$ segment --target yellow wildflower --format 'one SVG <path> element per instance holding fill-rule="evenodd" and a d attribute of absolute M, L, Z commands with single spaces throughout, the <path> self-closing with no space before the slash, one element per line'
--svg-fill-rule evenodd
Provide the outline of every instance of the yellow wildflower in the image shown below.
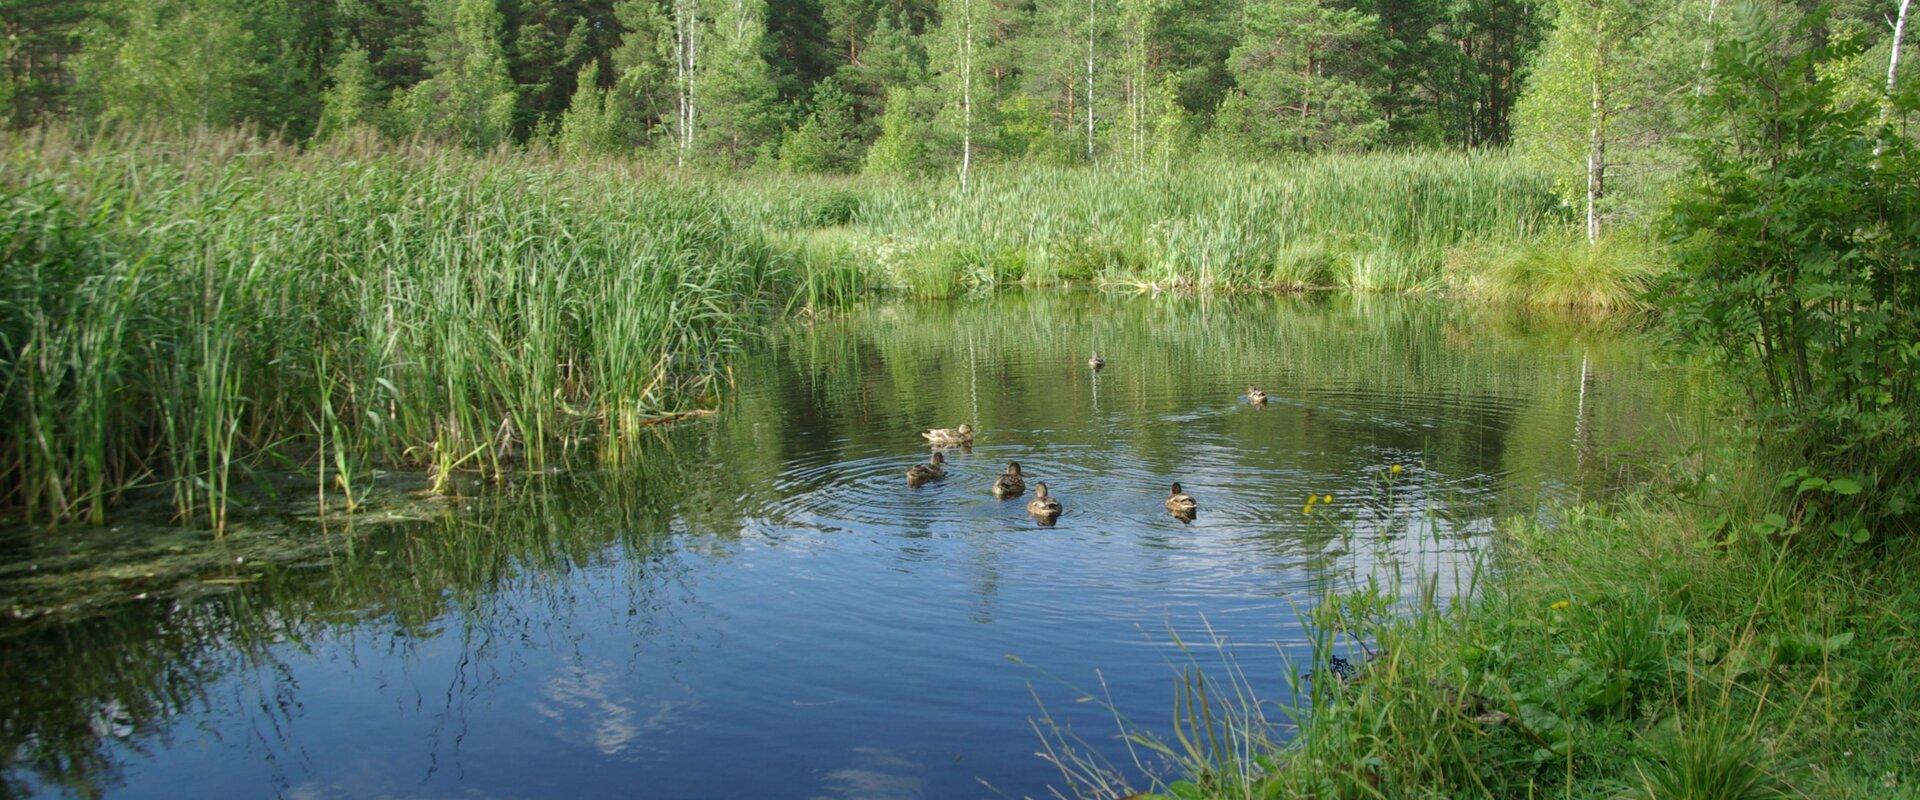
<path fill-rule="evenodd" d="M 1333 498 L 1330 494 L 1322 495 L 1321 502 L 1324 504 L 1329 504 L 1333 502 Z"/>
<path fill-rule="evenodd" d="M 1402 465 L 1398 464 L 1394 464 L 1390 466 L 1389 471 L 1392 474 L 1397 475 L 1402 473 L 1403 469 Z"/>
<path fill-rule="evenodd" d="M 1551 604 L 1550 608 L 1555 611 L 1564 610 L 1570 606 L 1570 601 L 1566 600 L 1560 600 Z"/>

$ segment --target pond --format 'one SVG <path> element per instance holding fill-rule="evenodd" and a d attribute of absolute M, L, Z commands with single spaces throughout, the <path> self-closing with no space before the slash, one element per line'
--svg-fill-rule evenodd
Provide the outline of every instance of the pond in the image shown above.
<path fill-rule="evenodd" d="M 1402 299 L 1117 297 L 1061 291 L 946 303 L 878 304 L 815 322 L 786 324 L 733 360 L 733 388 L 712 418 L 665 427 L 622 454 L 387 515 L 279 514 L 273 526 L 214 542 L 201 531 L 145 551 L 108 531 L 0 534 L 0 605 L 0 745 L 9 793 L 35 795 L 368 797 L 373 796 L 770 798 L 1043 796 L 1062 774 L 1035 753 L 1058 735 L 1138 778 L 1120 732 L 1166 733 L 1180 669 L 1232 661 L 1264 699 L 1280 706 L 1311 645 L 1300 617 L 1322 597 L 1373 580 L 1458 593 L 1504 517 L 1536 513 L 1543 502 L 1598 496 L 1687 428 L 1683 393 L 1632 337 L 1597 327 Z M 986 491 L 1008 460 L 1052 487 L 1066 512 L 1049 528 Z M 910 490 L 903 472 L 930 454 L 917 430 L 968 422 L 979 430 L 971 450 L 948 452 L 948 479 Z M 119 560 L 56 614 L 24 606 L 28 579 Z M 221 566 L 152 587 L 156 550 Z M 1197 519 L 1175 520 L 1161 505 L 1173 480 L 1199 499 Z M 1245 401 L 1249 384 L 1271 393 L 1265 407 Z M 258 558 L 276 541 L 298 558 Z"/>

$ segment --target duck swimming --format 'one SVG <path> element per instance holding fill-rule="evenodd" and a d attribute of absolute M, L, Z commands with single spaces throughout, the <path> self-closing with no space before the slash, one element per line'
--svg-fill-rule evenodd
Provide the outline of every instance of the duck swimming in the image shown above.
<path fill-rule="evenodd" d="M 956 428 L 938 428 L 921 431 L 921 436 L 934 445 L 951 446 L 964 446 L 972 444 L 973 430 L 969 424 L 963 424 Z"/>
<path fill-rule="evenodd" d="M 1050 525 L 1062 513 L 1062 505 L 1055 499 L 1050 496 L 1048 486 L 1044 481 L 1035 485 L 1035 497 L 1026 505 L 1029 513 L 1040 520 L 1042 524 Z"/>
<path fill-rule="evenodd" d="M 1165 507 L 1176 514 L 1189 514 L 1197 510 L 1197 501 L 1190 495 L 1184 492 L 1180 483 L 1174 482 L 1171 486 L 1171 492 L 1164 502 Z"/>
<path fill-rule="evenodd" d="M 1088 365 L 1092 370 L 1097 371 L 1101 370 L 1105 365 L 1104 359 L 1096 352 L 1088 359 Z"/>
<path fill-rule="evenodd" d="M 914 465 L 906 471 L 907 480 L 910 487 L 918 487 L 935 480 L 945 479 L 946 475 L 944 468 L 944 456 L 937 452 L 932 454 L 927 463 Z"/>
<path fill-rule="evenodd" d="M 1246 395 L 1249 402 L 1255 405 L 1265 405 L 1268 400 L 1268 395 L 1265 391 L 1250 386 L 1247 390 Z"/>
<path fill-rule="evenodd" d="M 997 478 L 991 488 L 991 492 L 995 497 L 1004 498 L 1016 497 L 1024 493 L 1025 487 L 1020 465 L 1016 462 L 1009 462 L 1004 473 Z"/>

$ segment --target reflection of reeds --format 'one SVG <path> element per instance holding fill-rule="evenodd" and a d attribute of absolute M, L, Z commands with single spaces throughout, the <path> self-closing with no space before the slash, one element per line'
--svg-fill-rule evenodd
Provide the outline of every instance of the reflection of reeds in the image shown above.
<path fill-rule="evenodd" d="M 23 625 L 0 638 L 0 685 L 13 687 L 0 711 L 0 752 L 9 753 L 8 782 L 30 773 L 38 781 L 94 797 L 117 783 L 111 747 L 168 731 L 174 717 L 214 703 L 203 692 L 221 679 L 247 670 L 262 678 L 260 692 L 291 692 L 269 667 L 281 647 L 339 637 L 373 619 L 387 620 L 406 635 L 391 640 L 397 649 L 437 636 L 504 635 L 534 620 L 500 618 L 500 595 L 518 593 L 550 606 L 558 619 L 576 602 L 563 576 L 581 568 L 617 561 L 637 572 L 622 584 L 637 594 L 623 600 L 642 613 L 666 604 L 650 594 L 676 591 L 682 566 L 662 541 L 680 520 L 687 528 L 730 538 L 742 529 L 742 519 L 721 500 L 745 489 L 710 459 L 677 450 L 701 447 L 702 431 L 646 433 L 631 464 L 583 476 L 531 474 L 469 501 L 469 510 L 378 527 L 361 523 L 344 537 L 331 528 L 273 536 L 235 532 L 219 550 L 227 577 L 205 574 L 173 589 L 191 599 L 184 602 L 127 602 L 122 582 L 110 580 L 94 595 L 61 597 L 77 614 Z M 124 564 L 114 573 L 167 571 L 164 554 L 157 561 Z M 465 647 L 482 648 L 488 636 L 478 636 Z M 264 701 L 259 709 L 282 708 L 278 701 Z M 234 549 L 248 555 L 235 565 Z"/>

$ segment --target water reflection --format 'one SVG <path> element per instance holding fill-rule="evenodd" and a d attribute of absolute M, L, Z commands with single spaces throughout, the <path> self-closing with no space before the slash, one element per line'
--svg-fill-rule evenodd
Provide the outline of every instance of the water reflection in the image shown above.
<path fill-rule="evenodd" d="M 0 745 L 9 793 L 90 796 L 258 795 L 260 785 L 308 797 L 462 793 L 543 796 L 635 791 L 666 797 L 976 796 L 987 786 L 1032 795 L 1057 776 L 1033 754 L 1033 698 L 1096 745 L 1114 745 L 1112 719 L 1054 681 L 1101 683 L 1136 723 L 1161 725 L 1173 688 L 1174 636 L 1207 630 L 1277 696 L 1283 690 L 1281 656 L 1305 642 L 1293 609 L 1369 575 L 1428 576 L 1445 592 L 1502 515 L 1529 512 L 1541 499 L 1604 491 L 1618 465 L 1608 452 L 1669 437 L 1670 389 L 1649 378 L 1631 341 L 1589 329 L 1390 300 L 1128 299 L 1041 293 L 946 305 L 886 305 L 777 333 L 768 348 L 737 361 L 737 390 L 712 422 L 680 426 L 629 444 L 617 465 L 529 477 L 427 515 L 376 526 L 288 521 L 277 536 L 305 554 L 297 561 L 251 559 L 200 575 L 189 595 L 161 592 L 137 601 L 110 579 L 90 593 L 91 609 L 0 626 Z M 84 562 L 146 570 L 152 555 L 104 545 L 60 561 L 37 531 L 7 533 L 9 606 L 29 565 Z M 1052 527 L 1036 527 L 1023 498 L 1001 502 L 989 490 L 1009 461 L 1020 462 L 1029 487 L 1046 480 L 1068 508 Z M 908 491 L 903 472 L 929 455 L 919 431 L 967 422 L 979 429 L 973 447 L 945 451 L 947 478 Z M 1176 479 L 1206 510 L 1184 517 L 1163 506 Z M 1264 408 L 1243 399 L 1249 383 L 1270 393 Z"/>

